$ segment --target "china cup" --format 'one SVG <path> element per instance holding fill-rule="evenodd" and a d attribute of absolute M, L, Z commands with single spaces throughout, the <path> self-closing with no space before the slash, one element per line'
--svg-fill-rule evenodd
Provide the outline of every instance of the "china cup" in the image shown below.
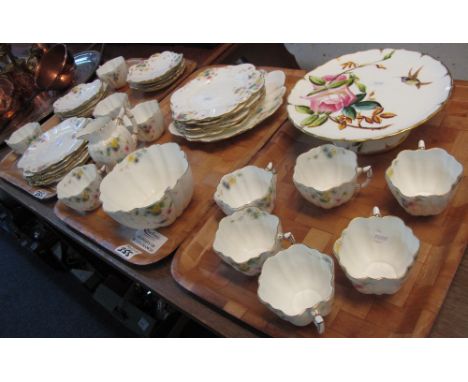
<path fill-rule="evenodd" d="M 220 222 L 215 238 L 213 246 L 214 251 L 221 257 L 221 259 L 238 271 L 250 276 L 258 274 L 265 260 L 275 254 L 282 248 L 281 243 L 282 239 L 287 239 L 294 243 L 294 239 L 291 233 L 283 233 L 281 227 L 280 221 L 278 217 L 270 214 L 256 207 L 248 207 L 235 212 L 229 216 L 224 217 Z"/>
<path fill-rule="evenodd" d="M 331 310 L 334 293 L 334 266 L 332 258 L 302 244 L 294 244 L 287 249 L 279 252 L 265 261 L 259 277 L 258 297 L 267 307 L 280 317 L 298 326 L 304 326 L 313 322 L 317 328 L 319 334 L 323 334 L 325 327 L 323 316 L 327 315 Z"/>
<path fill-rule="evenodd" d="M 127 127 L 137 134 L 138 140 L 144 142 L 152 142 L 159 138 L 164 133 L 164 122 L 162 113 L 159 104 L 156 100 L 152 100 L 140 103 L 128 111 L 130 116 L 134 118 L 135 126 L 130 122 L 128 118 L 125 118 L 125 123 Z M 136 130 L 132 129 L 136 128 Z"/>
<path fill-rule="evenodd" d="M 5 141 L 10 148 L 17 154 L 22 155 L 26 150 L 33 140 L 40 136 L 43 132 L 40 124 L 36 122 L 32 122 L 24 125 L 18 129 Z"/>
<path fill-rule="evenodd" d="M 400 218 L 393 216 L 386 216 L 382 217 L 378 208 L 374 207 L 373 216 L 366 218 L 360 217 L 353 219 L 334 245 L 334 254 L 345 274 L 359 292 L 367 294 L 392 294 L 398 291 L 404 282 L 415 260 L 419 249 L 420 243 L 410 228 L 406 226 Z"/>
<path fill-rule="evenodd" d="M 243 208 L 250 207 L 257 207 L 270 213 L 273 210 L 276 193 L 276 174 L 271 161 L 265 169 L 250 165 L 223 176 L 218 186 L 214 195 L 214 200 L 227 216 Z"/>
<path fill-rule="evenodd" d="M 128 68 L 125 59 L 121 56 L 115 58 L 108 61 L 97 69 L 96 73 L 99 78 L 115 89 L 125 86 L 127 82 L 127 78 Z"/>
<path fill-rule="evenodd" d="M 327 209 L 335 207 L 343 204 L 350 200 L 360 189 L 368 185 L 372 177 L 372 170 L 371 166 L 359 167 L 357 161 L 357 155 L 352 151 L 330 144 L 326 144 L 314 148 L 302 154 L 297 158 L 294 170 L 293 181 L 297 189 L 305 199 L 317 206 Z M 358 177 L 363 173 L 366 177 L 363 183 L 358 183 Z"/>
<path fill-rule="evenodd" d="M 99 187 L 102 180 L 100 173 L 94 164 L 89 164 L 87 165 L 79 166 L 70 171 L 57 185 L 57 196 L 59 200 L 72 209 L 79 211 L 90 211 L 99 207 L 101 203 L 99 199 Z"/>
<path fill-rule="evenodd" d="M 99 102 L 96 106 L 93 112 L 93 117 L 101 117 L 108 116 L 112 119 L 118 117 L 120 111 L 123 107 L 127 109 L 130 107 L 128 96 L 126 93 L 118 92 L 119 93 L 114 93 L 108 96 Z"/>
<path fill-rule="evenodd" d="M 461 180 L 463 173 L 463 166 L 451 155 L 441 148 L 425 149 L 424 141 L 420 140 L 418 150 L 404 150 L 400 152 L 386 171 L 385 176 L 388 186 L 400 205 L 410 214 L 423 216 L 439 214 L 445 209 L 454 195 L 457 186 Z"/>

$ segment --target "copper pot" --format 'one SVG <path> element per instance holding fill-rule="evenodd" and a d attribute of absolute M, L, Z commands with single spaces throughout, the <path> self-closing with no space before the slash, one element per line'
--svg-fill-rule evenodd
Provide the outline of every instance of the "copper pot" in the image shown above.
<path fill-rule="evenodd" d="M 44 90 L 62 90 L 68 88 L 73 82 L 75 67 L 75 62 L 73 56 L 64 44 L 56 44 L 43 55 L 36 69 L 35 78 L 37 86 Z"/>

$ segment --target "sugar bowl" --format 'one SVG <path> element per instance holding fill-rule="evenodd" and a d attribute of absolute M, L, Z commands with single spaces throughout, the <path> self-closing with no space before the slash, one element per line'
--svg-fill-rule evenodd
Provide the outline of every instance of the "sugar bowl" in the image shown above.
<path fill-rule="evenodd" d="M 398 291 L 404 282 L 416 258 L 420 244 L 419 240 L 400 218 L 393 216 L 382 216 L 378 207 L 374 207 L 372 216 L 368 218 L 359 217 L 353 219 L 335 243 L 333 248 L 335 256 L 344 272 L 353 285 L 359 292 L 367 294 L 392 294 Z"/>
<path fill-rule="evenodd" d="M 276 173 L 271 162 L 264 169 L 250 165 L 223 176 L 218 186 L 214 195 L 214 200 L 227 216 L 243 208 L 250 207 L 257 207 L 270 213 L 273 210 L 276 193 Z"/>
<path fill-rule="evenodd" d="M 320 334 L 324 334 L 325 326 L 323 316 L 327 315 L 331 310 L 334 294 L 334 264 L 332 258 L 303 244 L 294 244 L 287 249 L 279 252 L 265 261 L 259 277 L 258 297 L 260 301 L 281 318 L 299 326 L 304 326 L 313 322 Z"/>
<path fill-rule="evenodd" d="M 213 248 L 215 253 L 219 255 L 221 259 L 238 271 L 250 276 L 258 274 L 265 260 L 278 252 L 282 247 L 281 242 L 284 238 L 294 244 L 294 236 L 290 233 L 283 233 L 281 227 L 280 221 L 278 217 L 270 214 L 256 207 L 248 207 L 235 212 L 231 215 L 225 217 L 221 220 L 216 233 Z"/>
<path fill-rule="evenodd" d="M 308 152 L 302 154 L 297 158 L 294 170 L 293 181 L 297 189 L 306 200 L 321 208 L 329 209 L 343 204 L 350 200 L 360 189 L 368 185 L 372 176 L 372 170 L 371 166 L 359 167 L 357 163 L 357 155 L 352 151 L 330 144 L 327 144 L 310 149 Z M 365 174 L 365 180 L 361 183 L 358 182 L 358 178 L 361 174 Z"/>
<path fill-rule="evenodd" d="M 418 144 L 418 150 L 403 150 L 397 156 L 386 171 L 385 176 L 388 186 L 400 205 L 411 215 L 424 216 L 439 214 L 447 207 L 455 192 L 456 187 L 461 180 L 463 173 L 463 166 L 451 155 L 441 148 L 433 148 L 426 150 L 424 141 L 420 140 Z"/>
<path fill-rule="evenodd" d="M 90 211 L 99 207 L 101 203 L 99 199 L 99 189 L 102 178 L 99 171 L 94 164 L 89 164 L 74 168 L 57 184 L 57 196 L 59 200 L 72 209 L 79 211 Z"/>

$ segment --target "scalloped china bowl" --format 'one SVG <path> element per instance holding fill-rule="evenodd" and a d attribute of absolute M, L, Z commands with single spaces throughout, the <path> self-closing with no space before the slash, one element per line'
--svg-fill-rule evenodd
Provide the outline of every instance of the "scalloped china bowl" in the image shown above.
<path fill-rule="evenodd" d="M 338 206 L 347 202 L 358 192 L 360 188 L 367 186 L 372 176 L 372 170 L 370 166 L 363 167 L 358 167 L 357 156 L 354 152 L 331 144 L 326 144 L 314 148 L 302 154 L 297 158 L 294 170 L 293 180 L 296 187 L 303 197 L 310 202 L 319 207 L 327 209 Z M 367 174 L 367 179 L 361 184 L 357 183 L 359 174 Z"/>
<path fill-rule="evenodd" d="M 191 170 L 185 154 L 177 143 L 166 143 L 153 145 L 136 151 L 130 154 L 114 167 L 112 171 L 103 179 L 100 189 L 101 193 L 100 197 L 103 204 L 103 209 L 108 215 L 121 224 L 136 229 L 157 228 L 171 225 L 188 205 L 192 197 L 193 191 L 193 183 Z"/>
<path fill-rule="evenodd" d="M 93 112 L 93 117 L 101 117 L 108 116 L 112 119 L 116 118 L 119 114 L 122 107 L 129 108 L 130 106 L 128 96 L 126 93 L 120 93 L 114 93 L 108 96 L 99 102 L 96 106 Z"/>
<path fill-rule="evenodd" d="M 117 89 L 126 85 L 127 81 L 128 68 L 125 59 L 121 56 L 115 58 L 108 61 L 97 69 L 96 73 L 98 77 L 112 87 L 112 88 Z"/>
<path fill-rule="evenodd" d="M 281 240 L 284 238 L 292 238 L 291 233 L 283 234 L 279 218 L 255 207 L 248 207 L 223 218 L 220 222 L 214 239 L 213 249 L 224 261 L 235 269 L 249 276 L 255 275 L 259 273 L 265 260 L 278 252 L 281 248 Z"/>
<path fill-rule="evenodd" d="M 406 278 L 419 250 L 420 242 L 409 227 L 408 228 L 400 218 L 393 216 L 387 216 L 381 217 L 379 209 L 374 206 L 374 216 L 367 218 L 360 217 L 353 219 L 334 245 L 334 253 L 341 267 L 350 281 L 359 292 L 367 294 L 393 294 L 399 290 Z"/>
<path fill-rule="evenodd" d="M 164 122 L 162 113 L 159 104 L 156 100 L 152 100 L 144 102 L 138 104 L 133 108 L 130 111 L 133 116 L 137 126 L 136 134 L 137 134 L 139 140 L 145 142 L 151 142 L 159 138 L 164 133 Z"/>
<path fill-rule="evenodd" d="M 411 215 L 424 216 L 439 214 L 445 209 L 452 198 L 463 174 L 463 166 L 452 156 L 440 148 L 425 149 L 424 141 L 420 140 L 419 145 L 419 150 L 404 150 L 400 152 L 386 171 L 385 176 L 388 186 L 400 205 Z"/>
<path fill-rule="evenodd" d="M 30 122 L 18 129 L 5 141 L 10 148 L 17 154 L 22 155 L 33 141 L 43 133 L 41 126 L 38 122 Z"/>
<path fill-rule="evenodd" d="M 79 211 L 90 211 L 99 207 L 101 203 L 99 199 L 99 188 L 102 178 L 94 164 L 89 164 L 87 165 L 77 167 L 70 171 L 57 185 L 57 196 L 59 200 L 72 209 Z"/>
<path fill-rule="evenodd" d="M 323 316 L 327 315 L 331 310 L 334 293 L 334 266 L 332 258 L 302 244 L 294 244 L 287 249 L 279 252 L 265 261 L 259 278 L 258 297 L 266 306 L 280 317 L 298 326 L 304 326 L 314 322 L 320 334 L 324 332 L 324 325 Z"/>
<path fill-rule="evenodd" d="M 243 208 L 250 207 L 257 207 L 268 212 L 273 211 L 276 192 L 276 175 L 271 161 L 265 169 L 250 165 L 223 176 L 214 195 L 214 200 L 227 216 Z"/>

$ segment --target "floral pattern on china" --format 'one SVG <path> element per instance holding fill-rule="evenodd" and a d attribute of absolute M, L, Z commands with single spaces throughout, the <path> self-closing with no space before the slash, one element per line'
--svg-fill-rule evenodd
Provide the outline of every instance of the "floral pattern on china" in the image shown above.
<path fill-rule="evenodd" d="M 312 71 L 296 84 L 289 97 L 288 113 L 295 126 L 306 133 L 324 139 L 341 141 L 363 141 L 388 137 L 419 125 L 436 113 L 448 98 L 452 87 L 452 80 L 445 66 L 430 56 L 411 51 L 386 49 L 365 51 L 346 55 L 328 62 Z"/>
<path fill-rule="evenodd" d="M 259 91 L 264 87 L 265 81 L 263 72 L 256 69 L 254 65 L 247 64 L 209 68 L 201 72 L 197 77 L 181 88 L 174 92 L 171 98 L 171 108 L 173 118 L 178 121 L 200 120 L 219 117 L 230 112 L 235 109 L 238 105 L 247 100 L 255 93 Z"/>
<path fill-rule="evenodd" d="M 163 75 L 170 70 L 178 66 L 181 62 L 184 55 L 168 51 L 164 52 L 154 54 L 146 60 L 132 66 L 128 69 L 127 81 L 137 83 L 151 81 Z"/>
<path fill-rule="evenodd" d="M 101 80 L 98 79 L 90 83 L 80 84 L 74 87 L 66 94 L 62 97 L 55 101 L 53 105 L 54 113 L 65 113 L 69 111 L 77 108 L 88 101 L 97 96 L 97 95 L 101 90 L 103 84 Z"/>

